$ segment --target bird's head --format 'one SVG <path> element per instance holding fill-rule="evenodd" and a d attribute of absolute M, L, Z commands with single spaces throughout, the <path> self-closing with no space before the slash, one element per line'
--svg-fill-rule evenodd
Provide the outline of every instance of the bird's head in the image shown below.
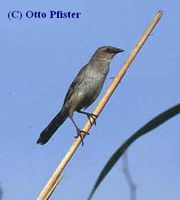
<path fill-rule="evenodd" d="M 125 50 L 116 47 L 108 46 L 104 46 L 99 48 L 98 48 L 93 55 L 91 59 L 91 61 L 99 61 L 110 63 L 112 59 L 116 54 L 124 51 Z"/>

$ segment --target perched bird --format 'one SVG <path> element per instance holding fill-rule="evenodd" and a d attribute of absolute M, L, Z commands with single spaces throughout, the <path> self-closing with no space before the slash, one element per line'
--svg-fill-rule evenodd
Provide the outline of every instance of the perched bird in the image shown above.
<path fill-rule="evenodd" d="M 106 77 L 109 71 L 109 66 L 111 61 L 116 54 L 125 50 L 110 46 L 104 46 L 97 49 L 93 55 L 88 63 L 84 66 L 83 66 L 70 86 L 64 100 L 63 106 L 57 115 L 53 119 L 49 124 L 41 133 L 36 143 L 44 144 L 48 142 L 48 141 L 59 127 L 62 125 L 65 120 L 69 117 L 73 123 L 77 131 L 77 137 L 82 131 L 78 127 L 73 119 L 73 115 L 74 111 L 87 115 L 88 118 L 92 117 L 95 121 L 96 116 L 94 114 L 83 111 L 81 109 L 85 109 L 95 101 L 99 95 L 103 85 Z"/>

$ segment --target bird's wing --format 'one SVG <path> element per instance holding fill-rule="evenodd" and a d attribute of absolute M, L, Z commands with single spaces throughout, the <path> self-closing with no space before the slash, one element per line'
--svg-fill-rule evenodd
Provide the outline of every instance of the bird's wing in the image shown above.
<path fill-rule="evenodd" d="M 80 71 L 78 73 L 76 77 L 72 83 L 71 84 L 64 99 L 64 104 L 68 101 L 73 93 L 76 89 L 82 82 L 86 76 L 85 73 L 86 73 L 86 69 L 88 65 L 87 63 L 86 65 L 82 67 Z"/>

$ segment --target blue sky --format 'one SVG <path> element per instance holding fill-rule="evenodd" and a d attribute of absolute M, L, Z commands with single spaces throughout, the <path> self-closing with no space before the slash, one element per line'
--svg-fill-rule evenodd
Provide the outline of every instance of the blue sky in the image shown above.
<path fill-rule="evenodd" d="M 153 117 L 168 108 L 178 103 L 180 98 L 180 49 L 179 45 L 180 25 L 180 15 L 179 11 L 180 1 L 130 1 L 120 0 L 91 2 L 86 0 L 70 1 L 53 1 L 42 0 L 36 1 L 8 0 L 1 3 L 0 12 L 1 35 L 0 39 L 1 53 L 1 68 L 0 79 L 1 101 L 0 152 L 0 185 L 3 192 L 3 200 L 35 199 L 50 176 L 74 140 L 75 131 L 71 121 L 67 120 L 48 143 L 43 146 L 35 144 L 39 134 L 61 107 L 68 87 L 79 70 L 89 59 L 93 52 L 100 46 L 110 45 L 122 48 L 125 52 L 116 56 L 111 64 L 111 69 L 99 98 L 88 110 L 90 112 L 94 109 L 98 101 L 112 81 L 111 77 L 115 76 L 120 67 L 126 59 L 137 41 L 151 20 L 158 10 L 164 10 L 164 15 L 126 74 L 124 78 L 98 119 L 97 126 L 92 128 L 89 135 L 86 139 L 84 147 L 80 147 L 64 171 L 65 177 L 53 195 L 52 199 L 70 200 L 74 199 L 85 200 L 102 168 L 110 156 L 126 138 Z M 179 188 L 180 182 L 179 115 L 136 142 L 129 150 L 129 162 L 132 175 L 137 186 L 137 193 L 138 199 L 155 200 L 164 199 L 179 200 L 180 193 Z M 98 190 L 94 197 L 95 200 L 122 199 L 129 199 L 129 190 L 122 171 L 122 161 L 120 161 L 108 176 Z M 8 11 L 19 10 L 24 14 L 27 10 L 46 12 L 50 10 L 61 11 L 81 12 L 80 19 L 28 19 L 24 17 L 21 21 L 7 19 Z M 86 121 L 86 117 L 75 113 L 75 118 L 81 128 Z"/>

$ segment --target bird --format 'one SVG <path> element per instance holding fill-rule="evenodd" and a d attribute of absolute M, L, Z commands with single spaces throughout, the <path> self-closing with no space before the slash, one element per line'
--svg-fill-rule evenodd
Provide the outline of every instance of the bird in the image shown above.
<path fill-rule="evenodd" d="M 119 53 L 124 51 L 123 49 L 111 46 L 102 46 L 96 50 L 90 59 L 88 63 L 81 68 L 74 80 L 71 84 L 64 99 L 64 102 L 61 109 L 57 114 L 47 126 L 40 134 L 39 139 L 38 137 L 37 144 L 43 145 L 47 143 L 52 136 L 68 117 L 70 118 L 76 129 L 77 133 L 76 137 L 81 136 L 81 132 L 83 132 L 77 125 L 73 118 L 73 114 L 75 111 L 79 113 L 87 115 L 91 123 L 90 117 L 91 119 L 92 117 L 95 124 L 96 115 L 81 110 L 86 109 L 96 100 L 99 95 L 101 91 L 109 70 L 110 63 L 114 56 Z"/>

